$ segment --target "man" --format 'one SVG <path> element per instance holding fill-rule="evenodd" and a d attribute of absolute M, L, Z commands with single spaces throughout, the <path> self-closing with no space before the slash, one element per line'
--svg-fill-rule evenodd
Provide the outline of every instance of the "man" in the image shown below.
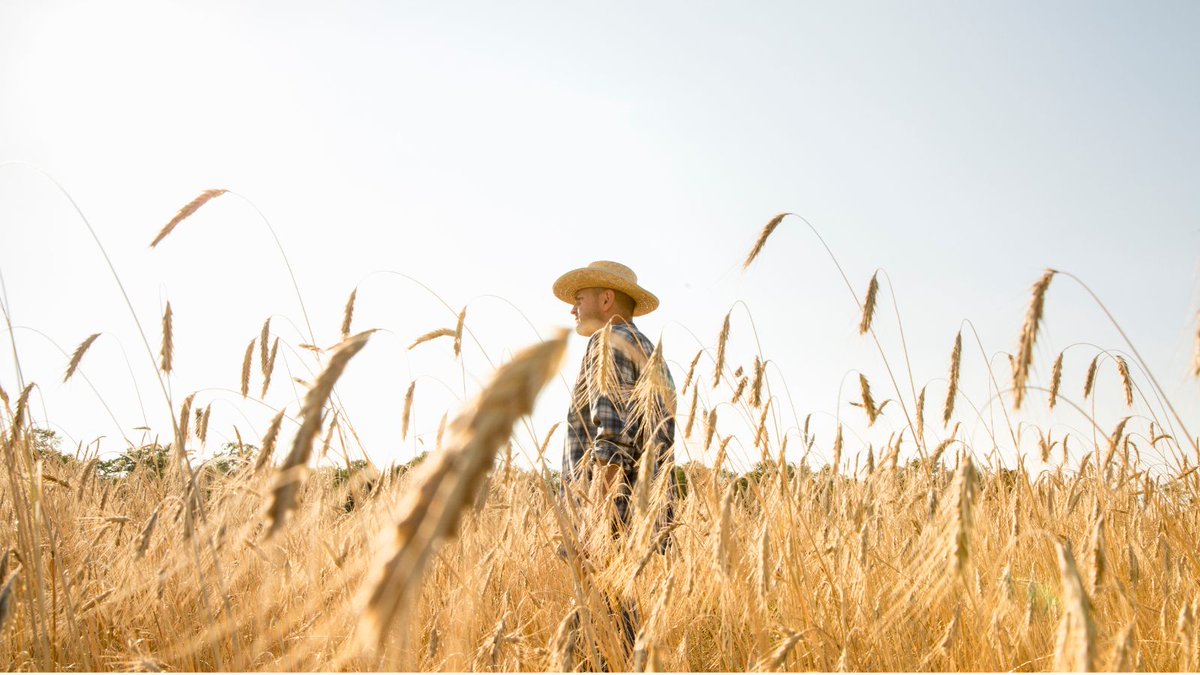
<path fill-rule="evenodd" d="M 651 478 L 670 470 L 667 506 L 661 522 L 669 521 L 674 487 L 673 462 L 675 387 L 660 350 L 632 323 L 633 317 L 645 315 L 658 307 L 658 298 L 638 284 L 636 274 L 627 266 L 609 261 L 598 261 L 560 276 L 552 288 L 556 297 L 571 304 L 578 334 L 590 338 L 568 414 L 568 429 L 563 462 L 563 479 L 566 490 L 589 480 L 599 501 L 614 507 L 609 522 L 614 537 L 629 525 L 629 496 L 637 481 L 642 461 L 652 462 Z"/>

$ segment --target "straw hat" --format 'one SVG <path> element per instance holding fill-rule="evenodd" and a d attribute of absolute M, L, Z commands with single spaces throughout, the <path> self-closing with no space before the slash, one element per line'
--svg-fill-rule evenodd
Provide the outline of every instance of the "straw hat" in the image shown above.
<path fill-rule="evenodd" d="M 659 303 L 658 299 L 655 295 L 638 285 L 637 276 L 629 267 L 612 261 L 594 261 L 586 267 L 573 270 L 562 275 L 554 282 L 553 291 L 556 297 L 570 304 L 575 303 L 575 294 L 582 288 L 605 288 L 620 291 L 631 297 L 635 301 L 634 316 L 642 316 L 656 309 Z"/>

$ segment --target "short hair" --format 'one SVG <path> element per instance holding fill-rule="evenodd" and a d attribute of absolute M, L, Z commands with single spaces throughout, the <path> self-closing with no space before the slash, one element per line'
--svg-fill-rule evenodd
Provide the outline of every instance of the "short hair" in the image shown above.
<path fill-rule="evenodd" d="M 614 289 L 607 289 L 613 291 L 614 295 L 614 301 L 617 307 L 621 309 L 626 318 L 631 318 L 636 305 L 636 303 L 631 296 L 621 291 Z"/>

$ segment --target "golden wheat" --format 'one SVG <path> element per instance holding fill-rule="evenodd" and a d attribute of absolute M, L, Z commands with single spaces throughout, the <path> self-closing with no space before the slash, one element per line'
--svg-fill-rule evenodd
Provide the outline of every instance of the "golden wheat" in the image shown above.
<path fill-rule="evenodd" d="M 766 224 L 745 260 L 743 264 L 743 270 L 747 269 L 763 249 L 767 240 L 788 213 L 780 213 L 775 216 Z"/>
<path fill-rule="evenodd" d="M 1033 357 L 1033 351 L 1044 308 L 1045 295 L 1056 271 L 1049 268 L 1033 287 L 1030 302 L 1020 335 L 1018 352 L 1014 359 L 1013 380 L 1014 408 L 1019 409 L 1023 400 L 1028 373 Z"/>
<path fill-rule="evenodd" d="M 172 232 L 175 227 L 184 220 L 193 214 L 202 206 L 212 199 L 226 193 L 225 189 L 209 189 L 204 192 L 180 209 L 179 211 L 157 235 L 151 243 L 149 248 L 153 248 Z"/>

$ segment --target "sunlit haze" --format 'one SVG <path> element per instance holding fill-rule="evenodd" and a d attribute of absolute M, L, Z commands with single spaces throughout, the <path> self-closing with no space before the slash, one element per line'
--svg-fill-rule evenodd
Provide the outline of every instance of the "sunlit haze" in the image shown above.
<path fill-rule="evenodd" d="M 895 403 L 869 430 L 859 400 L 858 371 L 868 376 L 879 400 L 902 397 L 908 407 L 926 384 L 930 435 L 939 437 L 952 343 L 963 329 L 963 371 L 957 416 L 977 453 L 1017 459 L 1008 427 L 1026 418 L 1058 433 L 1093 434 L 1085 416 L 1065 404 L 1050 414 L 1041 390 L 1014 416 L 1007 353 L 1015 352 L 1032 285 L 1048 267 L 1070 272 L 1092 289 L 1124 330 L 1194 435 L 1200 430 L 1195 380 L 1191 377 L 1200 219 L 1200 6 L 1195 2 L 547 3 L 53 2 L 0 3 L 0 163 L 0 271 L 11 329 L 1 341 L 0 384 L 11 398 L 31 381 L 33 419 L 58 431 L 68 451 L 97 439 L 110 457 L 148 433 L 170 440 L 169 408 L 156 378 L 162 311 L 169 300 L 174 316 L 175 370 L 167 380 L 175 410 L 187 394 L 214 408 L 205 455 L 236 436 L 256 444 L 279 406 L 295 408 L 317 364 L 299 343 L 337 344 L 347 297 L 357 288 L 352 331 L 380 328 L 339 381 L 337 393 L 357 435 L 346 446 L 384 466 L 432 448 L 442 413 L 471 398 L 510 354 L 573 323 L 567 306 L 549 292 L 559 274 L 597 259 L 624 262 L 663 304 L 636 324 L 663 347 L 678 384 L 700 348 L 714 349 L 723 319 L 732 309 L 728 364 L 750 368 L 756 353 L 767 357 L 777 430 L 795 438 L 809 413 L 818 440 L 808 462 L 825 464 L 839 415 L 848 422 L 848 454 L 882 443 L 907 425 Z M 1114 325 L 1082 285 L 1060 274 L 1050 287 L 1030 384 L 1047 388 L 1051 362 L 1066 347 L 1063 393 L 1109 430 L 1126 414 L 1182 434 Z M 561 373 L 517 435 L 525 463 L 566 409 L 585 339 L 574 336 Z M 821 234 L 860 300 L 877 268 L 881 282 L 875 341 L 858 333 L 860 308 L 823 244 L 800 218 L 785 218 L 748 271 L 741 264 L 765 224 L 783 210 L 803 216 Z M 243 355 L 269 316 L 282 361 L 263 403 L 256 364 L 247 401 L 239 394 Z M 1127 356 L 1140 393 L 1126 410 L 1114 361 L 1101 360 L 1095 399 L 1082 398 L 1084 371 L 1100 348 Z M 149 242 L 183 205 L 212 187 L 231 191 L 206 204 L 153 250 Z M 453 324 L 467 306 L 463 360 L 444 337 L 407 350 L 416 336 Z M 70 199 L 87 218 L 115 267 L 149 344 L 144 345 L 122 292 Z M 62 383 L 69 355 L 89 334 L 100 332 L 75 378 Z M 711 461 L 700 434 L 685 442 L 681 424 L 677 457 Z M 732 405 L 721 406 L 722 430 L 758 423 Z M 730 448 L 730 462 L 741 471 L 760 460 L 754 447 Z M 415 379 L 412 429 L 401 438 L 403 397 Z M 545 456 L 558 469 L 562 427 Z M 303 308 L 268 222 L 291 263 Z M 703 356 L 697 371 L 711 381 L 712 359 Z M 1036 439 L 1026 437 L 1020 450 L 1036 457 Z M 985 355 L 1003 393 L 991 389 Z"/>

